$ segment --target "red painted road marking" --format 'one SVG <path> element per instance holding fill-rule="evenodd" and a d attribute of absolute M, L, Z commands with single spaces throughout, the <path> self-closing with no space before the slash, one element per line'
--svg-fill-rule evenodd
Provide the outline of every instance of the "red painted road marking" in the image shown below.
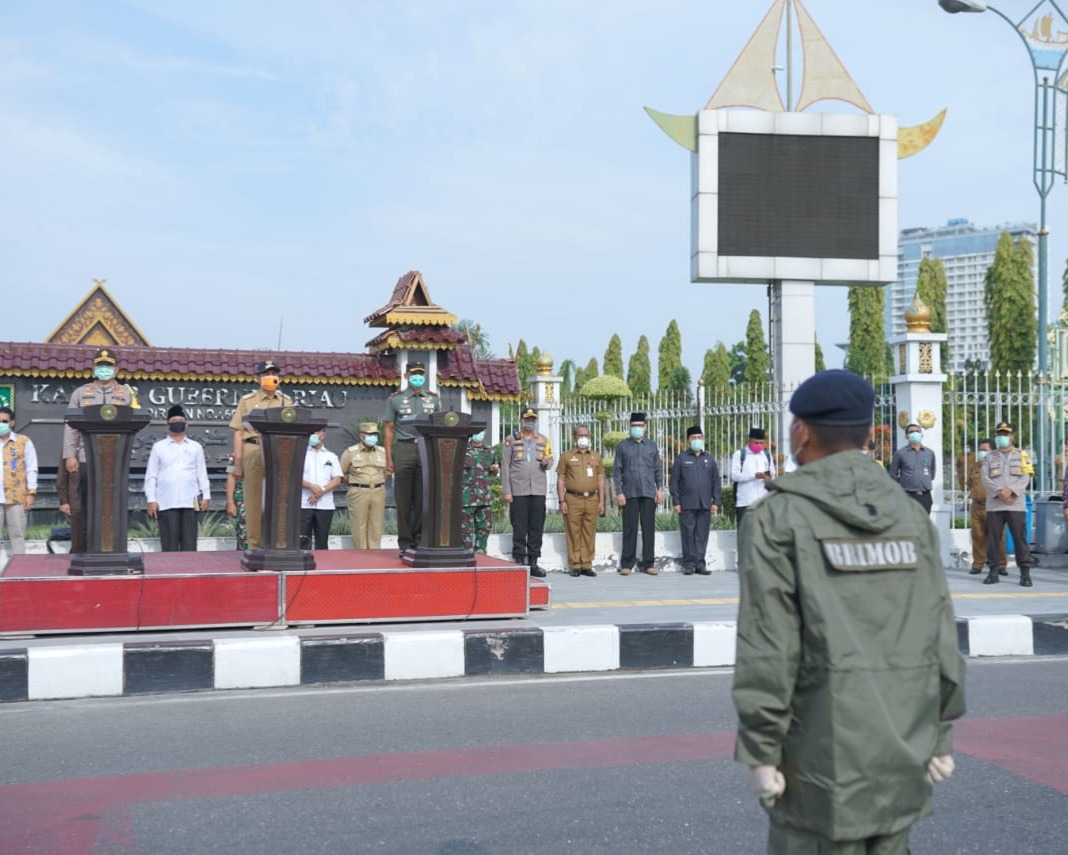
<path fill-rule="evenodd" d="M 360 756 L 252 766 L 215 767 L 0 786 L 0 849 L 7 855 L 20 853 L 81 855 L 98 847 L 131 855 L 137 851 L 129 808 L 138 804 L 345 787 L 395 782 L 581 768 L 607 768 L 628 765 L 729 759 L 733 754 L 734 732 L 719 731 L 711 733 L 512 745 Z M 1068 796 L 1068 716 L 963 720 L 954 730 L 955 750 L 981 759 Z"/>

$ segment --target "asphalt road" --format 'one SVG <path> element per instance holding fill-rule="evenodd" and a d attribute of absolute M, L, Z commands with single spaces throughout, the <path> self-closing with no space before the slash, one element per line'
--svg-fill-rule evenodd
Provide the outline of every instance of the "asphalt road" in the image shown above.
<path fill-rule="evenodd" d="M 746 791 L 744 770 L 731 761 L 734 722 L 728 672 L 689 671 L 522 679 L 466 680 L 324 689 L 298 689 L 17 704 L 0 708 L 0 853 L 20 853 L 364 853 L 755 853 L 763 851 L 767 824 L 762 811 Z M 969 716 L 958 728 L 958 773 L 936 792 L 936 814 L 913 829 L 914 853 L 1044 853 L 1064 851 L 1068 820 L 1068 657 L 969 662 Z"/>

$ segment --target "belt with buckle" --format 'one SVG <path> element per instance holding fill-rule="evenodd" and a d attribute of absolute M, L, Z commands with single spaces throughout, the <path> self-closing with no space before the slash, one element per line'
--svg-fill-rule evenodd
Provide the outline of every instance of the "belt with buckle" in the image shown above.
<path fill-rule="evenodd" d="M 247 444 L 259 444 L 260 440 L 257 438 L 247 438 L 242 441 Z"/>
<path fill-rule="evenodd" d="M 364 484 L 360 483 L 350 482 L 349 486 L 359 488 L 367 489 L 371 489 L 378 488 L 384 486 L 385 482 L 381 482 L 377 484 Z"/>
<path fill-rule="evenodd" d="M 565 493 L 569 494 L 584 497 L 591 497 L 599 495 L 597 491 L 590 491 L 586 492 L 582 491 L 578 491 L 567 489 Z"/>

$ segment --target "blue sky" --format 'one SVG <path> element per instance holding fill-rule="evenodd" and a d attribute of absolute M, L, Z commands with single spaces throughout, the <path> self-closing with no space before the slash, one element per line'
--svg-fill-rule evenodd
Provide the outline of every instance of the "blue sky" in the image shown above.
<path fill-rule="evenodd" d="M 99 277 L 153 344 L 163 346 L 277 348 L 297 350 L 361 351 L 373 334 L 361 320 L 385 302 L 400 274 L 419 268 L 438 304 L 483 324 L 498 355 L 521 338 L 558 358 L 601 359 L 612 332 L 621 334 L 626 359 L 643 333 L 655 349 L 671 318 L 680 321 L 686 364 L 697 373 L 706 347 L 742 340 L 750 309 L 767 310 L 764 286 L 693 285 L 689 281 L 689 157 L 643 114 L 643 104 L 671 113 L 693 113 L 704 105 L 769 7 L 771 0 L 370 0 L 121 2 L 6 0 L 0 8 L 0 246 L 6 282 L 0 312 L 0 340 L 43 340 Z M 901 226 L 936 225 L 960 216 L 982 225 L 1038 219 L 1038 198 L 1031 182 L 1032 78 L 1026 50 L 1006 24 L 992 15 L 946 15 L 933 0 L 807 0 L 807 7 L 875 109 L 914 125 L 950 108 L 942 134 L 924 153 L 900 163 Z M 845 289 L 819 289 L 817 336 L 832 366 L 849 331 Z M 1050 195 L 1051 299 L 1055 316 L 1068 241 L 1063 233 L 1068 190 L 1057 186 Z M 1027 11 L 1030 1 L 1000 0 L 1003 11 Z M 816 109 L 854 111 L 845 105 L 823 104 Z"/>

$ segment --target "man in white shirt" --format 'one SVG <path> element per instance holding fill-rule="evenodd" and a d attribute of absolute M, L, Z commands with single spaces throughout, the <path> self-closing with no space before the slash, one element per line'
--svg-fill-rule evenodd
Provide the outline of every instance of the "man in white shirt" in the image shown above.
<path fill-rule="evenodd" d="M 34 444 L 29 438 L 14 431 L 14 413 L 10 407 L 2 406 L 0 410 L 0 463 L 4 467 L 0 481 L 0 535 L 6 523 L 12 555 L 25 554 L 25 532 L 27 515 L 34 505 L 38 483 L 38 463 Z"/>
<path fill-rule="evenodd" d="M 210 503 L 210 486 L 202 445 L 186 436 L 186 417 L 181 405 L 174 405 L 168 410 L 167 421 L 170 437 L 154 443 L 147 466 L 144 485 L 149 517 L 158 520 L 161 551 L 197 551 L 197 512 L 207 510 Z"/>
<path fill-rule="evenodd" d="M 767 447 L 767 434 L 761 427 L 752 427 L 749 432 L 746 446 L 734 452 L 731 462 L 731 479 L 735 488 L 735 502 L 737 530 L 741 531 L 743 518 L 747 510 L 754 506 L 767 495 L 766 483 L 776 476 L 775 466 Z"/>
<path fill-rule="evenodd" d="M 301 519 L 301 539 L 306 548 L 311 548 L 314 534 L 314 549 L 321 550 L 328 549 L 328 539 L 335 508 L 333 491 L 342 483 L 342 470 L 338 457 L 324 446 L 326 432 L 324 428 L 310 436 L 304 465 Z"/>

